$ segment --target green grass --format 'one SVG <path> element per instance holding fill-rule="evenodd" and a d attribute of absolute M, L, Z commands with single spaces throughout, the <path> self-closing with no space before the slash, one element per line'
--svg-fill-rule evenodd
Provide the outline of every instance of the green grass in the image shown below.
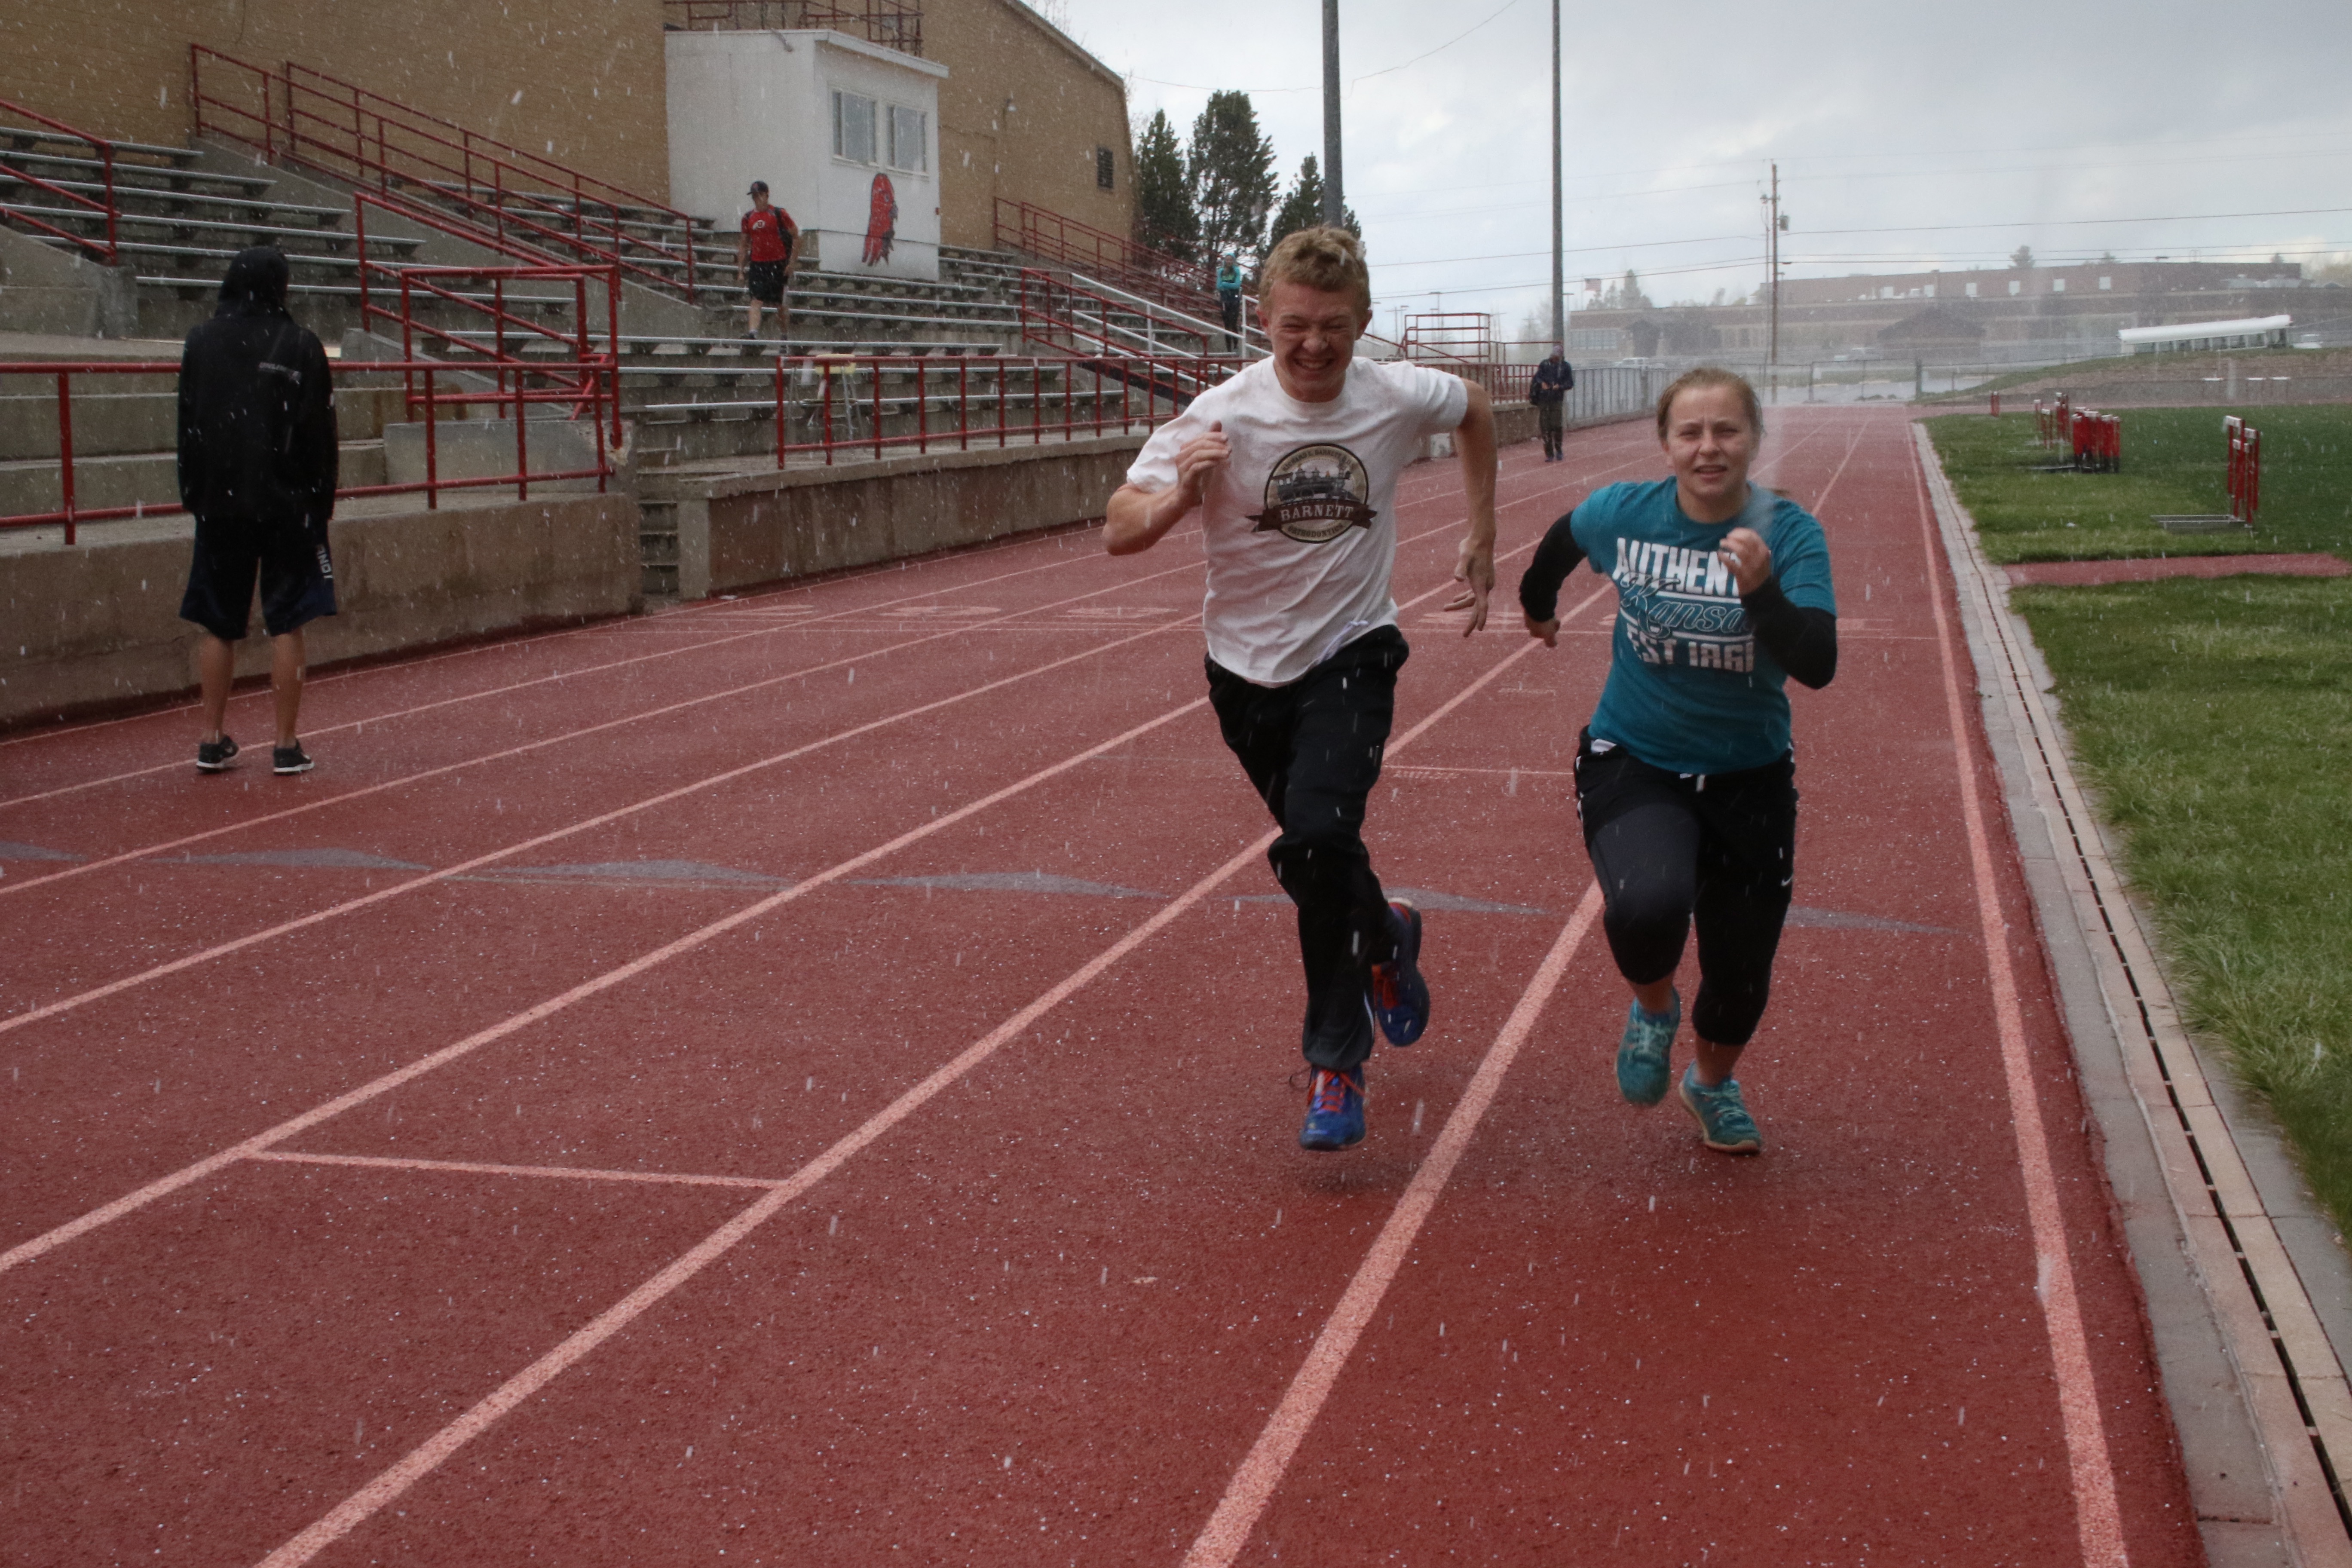
<path fill-rule="evenodd" d="M 2237 578 L 2016 591 L 2012 596 L 2047 658 L 2085 777 L 2119 837 L 2125 871 L 2158 925 L 2186 1023 L 2223 1047 L 2241 1080 L 2270 1103 L 2340 1230 L 2352 1233 L 2352 579 Z"/>
<path fill-rule="evenodd" d="M 2307 405 L 2251 411 L 2263 439 L 2263 492 L 2256 531 L 2170 535 L 2149 520 L 2156 513 L 2227 513 L 2221 407 L 2123 410 L 2123 471 L 2113 475 L 2032 471 L 2063 459 L 2063 452 L 2036 446 L 2032 413 L 1942 416 L 1926 421 L 1946 471 L 1977 521 L 1987 555 L 1997 563 L 2245 552 L 2326 552 L 2352 555 L 2352 406 Z"/>

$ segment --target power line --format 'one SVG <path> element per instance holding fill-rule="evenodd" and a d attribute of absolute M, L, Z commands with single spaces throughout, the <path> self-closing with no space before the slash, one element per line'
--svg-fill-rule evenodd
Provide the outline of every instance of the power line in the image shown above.
<path fill-rule="evenodd" d="M 1750 237 L 1744 235 L 1727 235 L 1678 239 L 1575 247 L 1565 254 L 1615 254 L 1635 249 L 1662 247 L 1695 244 L 1748 240 Z M 1522 259 L 1538 256 L 1549 256 L 1550 250 L 1402 261 L 1382 261 L 1370 263 L 1373 267 L 1434 266 L 1507 259 Z"/>

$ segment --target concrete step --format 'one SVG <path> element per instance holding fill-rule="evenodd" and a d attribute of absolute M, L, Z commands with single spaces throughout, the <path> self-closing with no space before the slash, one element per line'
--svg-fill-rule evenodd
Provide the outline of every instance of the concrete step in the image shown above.
<path fill-rule="evenodd" d="M 139 506 L 158 512 L 180 508 L 175 454 L 169 450 L 84 458 L 76 454 L 76 507 L 89 509 Z M 0 462 L 0 517 L 43 513 L 59 510 L 64 502 L 60 468 L 54 458 Z M 346 442 L 342 447 L 339 462 L 341 485 L 352 487 L 385 483 L 384 450 L 382 442 Z"/>

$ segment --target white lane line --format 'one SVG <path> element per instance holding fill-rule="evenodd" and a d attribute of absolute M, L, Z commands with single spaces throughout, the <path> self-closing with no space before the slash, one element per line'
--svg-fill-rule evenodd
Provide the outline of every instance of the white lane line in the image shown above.
<path fill-rule="evenodd" d="M 1238 1557 L 1399 1271 L 1528 1036 L 1601 910 L 1601 890 L 1596 881 L 1584 894 L 1482 1060 L 1473 1079 L 1322 1328 L 1303 1363 L 1183 1560 L 1182 1568 L 1227 1568 Z"/>
<path fill-rule="evenodd" d="M 0 1035 L 267 942 L 425 888 L 461 877 L 482 867 L 659 806 L 814 752 L 1018 683 L 1055 669 L 1195 623 L 1182 620 L 1103 644 L 965 690 L 877 719 L 486 853 L 152 966 L 92 988 L 0 1018 Z"/>
<path fill-rule="evenodd" d="M 21 1266 L 88 1232 L 130 1214 L 233 1163 L 257 1155 L 293 1136 L 707 943 L 723 934 L 1081 764 L 1095 756 L 1139 738 L 1206 704 L 1205 697 L 1177 706 L 1125 731 L 1038 771 L 731 913 L 287 1121 L 149 1184 L 126 1195 L 0 1254 L 0 1273 Z"/>
<path fill-rule="evenodd" d="M 272 1150 L 260 1151 L 248 1156 L 254 1162 L 404 1171 L 628 1184 L 699 1185 L 773 1190 L 783 1179 L 693 1173 L 597 1169 L 553 1166 L 532 1166 L 413 1158 Z"/>
<path fill-rule="evenodd" d="M 2054 1369 L 2084 1562 L 2092 1568 L 2123 1568 L 2127 1562 L 2113 1468 L 2072 1264 L 2063 1209 L 2025 1034 L 2021 996 L 2012 968 L 1985 811 L 1979 790 L 1951 620 L 1947 609 L 1926 479 L 1915 447 L 1906 440 L 1923 544 L 1971 868 L 2012 1126 L 2042 1285 L 2039 1295 Z"/>

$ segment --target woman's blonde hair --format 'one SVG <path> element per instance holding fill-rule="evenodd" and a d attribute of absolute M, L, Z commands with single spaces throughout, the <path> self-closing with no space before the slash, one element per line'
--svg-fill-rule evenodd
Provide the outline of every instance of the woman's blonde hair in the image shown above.
<path fill-rule="evenodd" d="M 1752 431 L 1759 439 L 1765 432 L 1759 400 L 1750 382 L 1737 373 L 1720 366 L 1699 366 L 1684 373 L 1668 384 L 1658 399 L 1655 411 L 1656 428 L 1661 442 L 1666 438 L 1673 402 L 1685 391 L 1716 388 L 1734 389 L 1740 395 Z"/>
<path fill-rule="evenodd" d="M 1277 281 L 1293 282 L 1319 291 L 1351 294 L 1359 310 L 1370 310 L 1371 302 L 1369 275 L 1360 239 L 1346 228 L 1320 226 L 1294 231 L 1281 240 L 1265 260 L 1261 269 L 1261 294 Z"/>

